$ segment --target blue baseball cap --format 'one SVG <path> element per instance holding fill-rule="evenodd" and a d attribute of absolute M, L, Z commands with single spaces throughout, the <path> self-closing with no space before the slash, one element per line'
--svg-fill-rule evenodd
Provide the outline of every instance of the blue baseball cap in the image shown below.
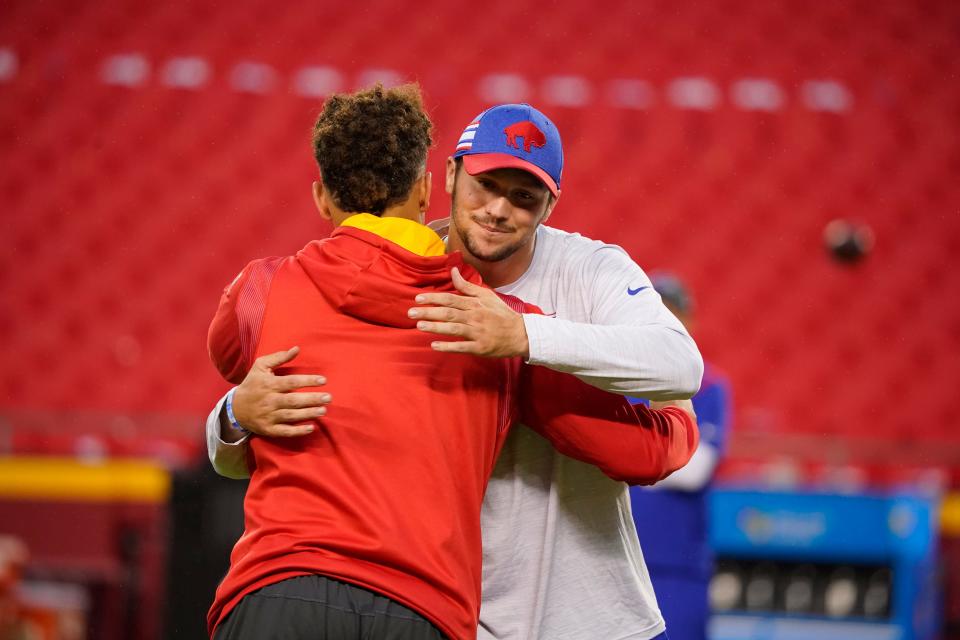
<path fill-rule="evenodd" d="M 477 116 L 465 129 L 459 140 L 453 158 L 463 158 L 464 169 L 471 175 L 502 168 L 515 168 L 527 171 L 539 178 L 555 196 L 559 196 L 563 161 L 563 154 L 560 136 L 556 126 L 542 112 L 527 104 L 503 104 L 488 109 Z"/>

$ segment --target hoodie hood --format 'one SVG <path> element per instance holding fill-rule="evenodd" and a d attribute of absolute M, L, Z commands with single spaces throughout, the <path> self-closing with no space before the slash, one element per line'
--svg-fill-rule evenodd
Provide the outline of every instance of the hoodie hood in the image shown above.
<path fill-rule="evenodd" d="M 351 226 L 340 226 L 326 239 L 312 242 L 295 255 L 295 259 L 327 301 L 340 312 L 371 323 L 401 328 L 414 328 L 417 322 L 407 316 L 408 309 L 415 305 L 415 295 L 427 292 L 459 293 L 453 285 L 450 274 L 452 267 L 458 267 L 464 278 L 476 284 L 483 284 L 478 272 L 464 263 L 459 252 L 436 256 L 418 255 L 378 233 Z M 424 233 L 436 235 L 424 225 L 417 225 Z"/>

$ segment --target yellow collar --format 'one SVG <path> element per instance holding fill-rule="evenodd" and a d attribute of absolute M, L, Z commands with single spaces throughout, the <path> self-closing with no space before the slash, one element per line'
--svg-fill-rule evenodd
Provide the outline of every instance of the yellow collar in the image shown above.
<path fill-rule="evenodd" d="M 442 239 L 432 230 L 427 227 L 409 219 L 393 217 L 381 217 L 366 213 L 359 213 L 349 217 L 342 222 L 341 226 L 353 227 L 370 232 L 399 245 L 405 249 L 420 256 L 427 257 L 437 256 L 445 254 L 446 248 Z"/>

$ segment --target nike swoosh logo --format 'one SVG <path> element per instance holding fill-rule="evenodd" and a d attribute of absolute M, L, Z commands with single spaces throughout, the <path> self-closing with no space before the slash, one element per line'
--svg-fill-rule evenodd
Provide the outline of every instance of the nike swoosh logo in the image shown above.
<path fill-rule="evenodd" d="M 645 286 L 635 289 L 631 289 L 628 285 L 627 292 L 629 296 L 635 296 L 641 291 L 645 289 L 648 289 L 650 287 Z"/>

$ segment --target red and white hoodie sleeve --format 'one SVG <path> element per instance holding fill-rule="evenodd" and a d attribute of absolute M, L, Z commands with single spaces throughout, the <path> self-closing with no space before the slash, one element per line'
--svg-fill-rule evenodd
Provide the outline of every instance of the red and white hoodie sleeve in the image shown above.
<path fill-rule="evenodd" d="M 699 442 L 699 431 L 694 417 L 678 407 L 653 410 L 643 405 L 632 405 L 622 396 L 601 390 L 582 381 L 573 375 L 541 366 L 527 365 L 522 368 L 518 392 L 519 404 L 519 421 L 541 434 L 562 454 L 596 466 L 610 478 L 632 484 L 653 484 L 687 464 L 696 450 Z M 542 311 L 532 305 L 525 305 L 524 314 L 539 315 Z"/>
<path fill-rule="evenodd" d="M 220 373 L 228 381 L 239 385 L 252 365 L 272 279 L 284 258 L 269 258 L 250 262 L 223 291 L 216 314 L 209 328 L 207 343 L 209 356 Z"/>
<path fill-rule="evenodd" d="M 560 453 L 597 467 L 612 479 L 634 484 L 653 484 L 685 465 L 695 452 L 699 441 L 699 431 L 694 418 L 678 406 L 652 410 L 643 405 L 631 405 L 624 397 L 603 391 L 581 381 L 572 375 L 558 372 L 545 367 L 528 365 L 522 368 L 519 395 L 520 401 L 520 421 L 545 437 Z"/>
<path fill-rule="evenodd" d="M 224 290 L 217 311 L 208 331 L 207 347 L 210 358 L 223 377 L 234 384 L 239 384 L 251 367 L 271 281 L 282 259 L 273 258 L 249 263 Z M 218 474 L 231 479 L 244 479 L 249 477 L 247 435 L 235 442 L 225 442 L 220 436 L 220 414 L 226 395 L 217 402 L 208 416 L 205 427 L 208 455 L 212 465 Z"/>

